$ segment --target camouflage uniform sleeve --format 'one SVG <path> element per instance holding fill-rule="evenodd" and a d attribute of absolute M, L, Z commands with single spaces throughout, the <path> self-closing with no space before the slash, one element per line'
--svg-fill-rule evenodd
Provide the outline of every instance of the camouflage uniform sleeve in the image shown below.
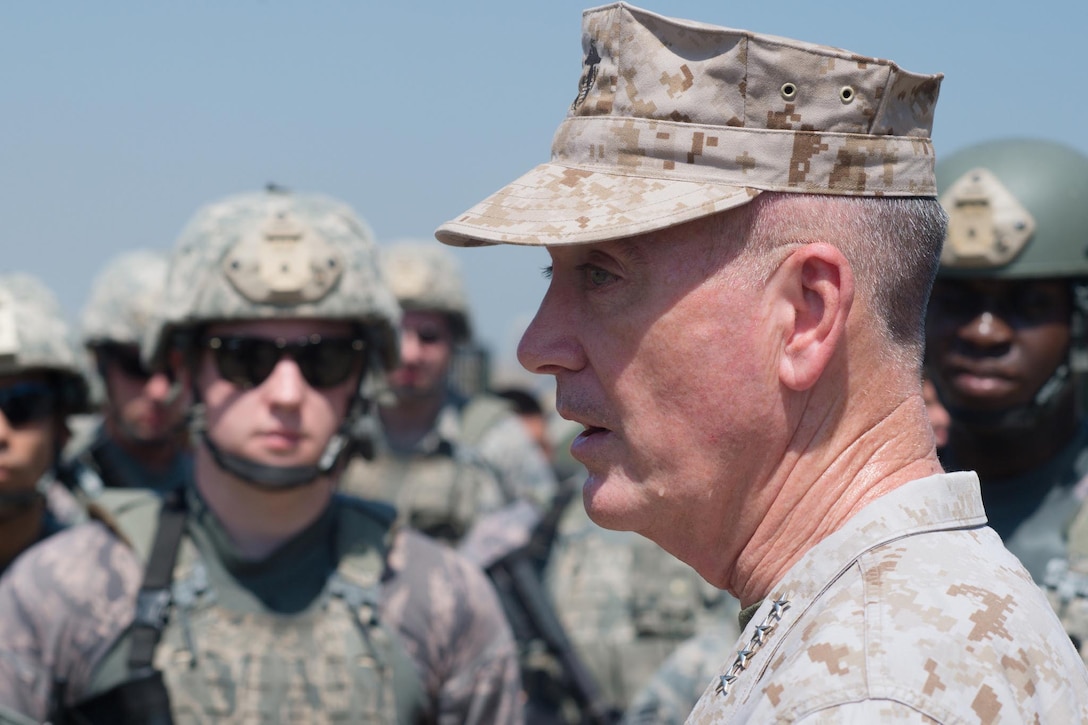
<path fill-rule="evenodd" d="M 715 681 L 723 666 L 734 652 L 738 633 L 736 627 L 721 626 L 709 629 L 687 640 L 668 657 L 647 683 L 634 697 L 623 718 L 624 725 L 682 725 L 710 682 Z"/>
<path fill-rule="evenodd" d="M 914 723 L 922 725 L 933 725 L 942 721 L 931 717 L 902 703 L 884 700 L 865 700 L 857 702 L 846 703 L 817 711 L 794 721 L 795 725 L 854 725 L 860 723 Z"/>
<path fill-rule="evenodd" d="M 541 508 L 546 510 L 557 493 L 558 485 L 555 473 L 539 448 L 517 418 L 511 415 L 494 425 L 485 432 L 475 447 L 479 454 L 495 470 L 506 490 L 512 491 L 516 496 L 527 498 Z"/>
<path fill-rule="evenodd" d="M 436 722 L 445 725 L 521 724 L 521 687 L 515 643 L 497 596 L 483 573 L 458 554 L 413 532 L 403 530 L 397 534 L 389 560 L 390 575 L 386 579 L 383 595 L 383 618 L 400 636 L 410 656 L 416 664 L 430 699 Z"/>
<path fill-rule="evenodd" d="M 64 680 L 68 703 L 82 699 L 96 664 L 133 618 L 135 595 L 141 581 L 141 568 L 133 553 L 99 523 L 88 523 L 63 531 L 26 551 L 0 581 L 0 705 L 40 721 L 47 717 L 56 682 Z"/>

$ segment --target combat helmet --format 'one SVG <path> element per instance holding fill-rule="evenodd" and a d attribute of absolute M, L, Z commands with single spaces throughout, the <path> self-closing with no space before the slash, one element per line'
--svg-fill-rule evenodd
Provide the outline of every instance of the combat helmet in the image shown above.
<path fill-rule="evenodd" d="M 33 371 L 42 371 L 55 375 L 58 386 L 59 408 L 63 415 L 90 412 L 87 382 L 82 365 L 61 308 L 51 291 L 36 278 L 26 274 L 0 275 L 0 375 L 13 375 Z"/>
<path fill-rule="evenodd" d="M 54 396 L 53 409 L 61 416 L 90 412 L 89 389 L 82 362 L 56 298 L 38 279 L 26 274 L 0 275 L 0 375 L 7 376 L 31 372 L 44 372 L 48 377 Z M 47 475 L 41 478 L 33 490 L 0 492 L 0 501 L 7 507 L 27 508 L 47 492 L 51 478 Z M 52 456 L 52 477 L 61 478 L 61 440 L 58 436 Z"/>
<path fill-rule="evenodd" d="M 940 161 L 935 168 L 940 202 L 950 217 L 938 278 L 1069 279 L 1073 298 L 1072 339 L 1069 358 L 1044 384 L 1027 410 L 1011 412 L 1014 418 L 1030 426 L 1038 410 L 1053 402 L 1061 391 L 1088 372 L 1088 156 L 1064 144 L 1044 140 L 1012 139 L 987 142 L 965 148 Z"/>
<path fill-rule="evenodd" d="M 105 403 L 105 366 L 108 355 L 114 347 L 138 347 L 153 321 L 153 316 L 163 292 L 167 274 L 168 256 L 165 251 L 141 249 L 123 253 L 108 264 L 96 277 L 80 319 L 80 335 L 86 352 L 90 352 L 92 359 L 88 363 L 92 399 L 98 407 Z"/>
<path fill-rule="evenodd" d="M 462 273 L 456 258 L 443 247 L 435 243 L 401 240 L 382 247 L 381 256 L 383 267 L 393 293 L 404 310 L 422 310 L 439 312 L 446 315 L 450 321 L 452 333 L 456 342 L 466 342 L 471 336 L 471 322 L 467 297 Z"/>
<path fill-rule="evenodd" d="M 113 260 L 96 277 L 92 290 L 82 314 L 80 332 L 84 345 L 91 348 L 106 344 L 140 345 L 152 321 L 152 316 L 163 293 L 167 276 L 168 256 L 164 251 L 141 249 L 124 253 Z"/>
<path fill-rule="evenodd" d="M 357 325 L 365 341 L 366 371 L 343 424 L 316 465 L 288 468 L 262 465 L 221 451 L 205 433 L 202 402 L 194 395 L 191 417 L 194 435 L 201 439 L 220 467 L 253 484 L 264 488 L 286 488 L 305 484 L 329 472 L 357 447 L 365 454 L 370 434 L 372 400 L 384 387 L 385 373 L 396 365 L 400 311 L 382 276 L 371 229 L 346 205 L 329 197 L 288 193 L 272 187 L 268 191 L 229 197 L 199 209 L 180 235 L 173 253 L 165 291 L 156 321 L 143 341 L 143 355 L 153 366 L 162 362 L 169 349 L 179 350 L 192 368 L 203 328 L 214 322 L 283 319 L 345 320 Z"/>

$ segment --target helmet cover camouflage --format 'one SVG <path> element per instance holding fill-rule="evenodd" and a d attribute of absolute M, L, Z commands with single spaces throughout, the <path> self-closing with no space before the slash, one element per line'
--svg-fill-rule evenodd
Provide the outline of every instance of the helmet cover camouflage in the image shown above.
<path fill-rule="evenodd" d="M 578 93 L 553 140 L 551 159 L 437 230 L 439 241 L 458 246 L 503 243 L 531 245 L 585 244 L 637 235 L 676 225 L 745 204 L 761 191 L 856 196 L 935 196 L 931 129 L 941 76 L 909 73 L 889 61 L 813 44 L 661 16 L 620 2 L 583 13 L 583 61 Z"/>
<path fill-rule="evenodd" d="M 59 304 L 51 291 L 35 277 L 25 274 L 0 275 L 0 375 L 13 375 L 33 371 L 47 371 L 59 374 L 64 384 L 62 403 L 66 413 L 86 412 L 88 408 L 88 384 L 71 333 Z"/>
<path fill-rule="evenodd" d="M 179 237 L 171 262 L 164 298 L 156 324 L 144 341 L 144 357 L 159 361 L 177 332 L 192 330 L 213 322 L 268 319 L 328 319 L 353 321 L 367 327 L 373 358 L 383 370 L 395 366 L 400 310 L 381 273 L 371 230 L 347 205 L 327 197 L 270 191 L 229 197 L 199 209 Z"/>
<path fill-rule="evenodd" d="M 949 228 L 942 254 L 940 277 L 1044 278 L 1067 277 L 1088 278 L 1088 156 L 1066 145 L 1044 140 L 1006 139 L 972 145 L 941 160 L 936 169 L 940 200 L 949 215 Z"/>
<path fill-rule="evenodd" d="M 466 340 L 472 335 L 467 298 L 462 274 L 458 262 L 449 251 L 434 243 L 399 241 L 382 248 L 381 257 L 384 273 L 395 296 L 403 309 L 442 312 L 449 316 L 454 327 L 454 336 L 460 340 Z"/>
<path fill-rule="evenodd" d="M 81 317 L 81 335 L 84 345 L 91 347 L 102 344 L 139 345 L 153 321 L 152 317 L 163 295 L 168 269 L 167 252 L 149 249 L 126 252 L 113 260 L 99 273 Z"/>

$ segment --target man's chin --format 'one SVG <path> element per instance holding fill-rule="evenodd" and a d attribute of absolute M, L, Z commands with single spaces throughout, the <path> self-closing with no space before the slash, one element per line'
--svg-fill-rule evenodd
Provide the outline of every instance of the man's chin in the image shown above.
<path fill-rule="evenodd" d="M 618 481 L 611 481 L 607 475 L 596 475 L 591 473 L 584 482 L 582 491 L 584 507 L 589 518 L 595 523 L 605 529 L 624 531 L 634 530 L 633 523 L 636 512 L 631 509 L 630 499 L 622 495 L 622 483 Z"/>

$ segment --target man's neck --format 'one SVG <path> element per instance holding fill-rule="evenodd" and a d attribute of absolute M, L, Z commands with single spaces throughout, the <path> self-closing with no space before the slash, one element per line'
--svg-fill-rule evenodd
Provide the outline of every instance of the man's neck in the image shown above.
<path fill-rule="evenodd" d="M 1058 455 L 1075 437 L 1078 426 L 1075 412 L 1071 409 L 1060 411 L 1034 425 L 1021 427 L 1011 430 L 998 429 L 982 430 L 965 427 L 954 422 L 950 429 L 948 447 L 957 468 L 976 471 L 982 482 L 1012 478 L 1019 476 L 1041 467 Z"/>
<path fill-rule="evenodd" d="M 282 491 L 270 491 L 259 488 L 223 471 L 215 465 L 207 451 L 202 448 L 197 451 L 195 465 L 197 490 L 243 556 L 255 560 L 263 559 L 309 526 L 325 511 L 332 497 L 336 485 L 325 476 L 305 485 Z"/>
<path fill-rule="evenodd" d="M 152 441 L 139 441 L 125 434 L 111 417 L 105 419 L 105 431 L 108 438 L 129 456 L 150 472 L 163 473 L 174 463 L 186 444 L 187 432 L 183 429 L 160 440 Z"/>
<path fill-rule="evenodd" d="M 836 531 L 866 506 L 905 483 L 943 472 L 934 450 L 922 399 L 919 395 L 905 401 L 889 414 L 856 429 L 838 428 L 849 435 L 831 441 L 826 445 L 805 447 L 802 454 L 785 460 L 777 478 L 768 482 L 768 487 L 775 495 L 737 560 L 728 588 L 746 605 L 766 597 L 791 567 L 824 538 Z"/>
<path fill-rule="evenodd" d="M 413 399 L 407 398 L 398 400 L 394 406 L 380 408 L 380 415 L 384 433 L 391 447 L 400 450 L 408 449 L 414 446 L 433 429 L 446 399 L 445 395 Z"/>
<path fill-rule="evenodd" d="M 4 571 L 11 562 L 23 551 L 37 541 L 42 532 L 43 516 L 45 504 L 44 499 L 39 499 L 23 512 L 3 522 L 3 534 L 0 538 L 0 572 Z"/>

